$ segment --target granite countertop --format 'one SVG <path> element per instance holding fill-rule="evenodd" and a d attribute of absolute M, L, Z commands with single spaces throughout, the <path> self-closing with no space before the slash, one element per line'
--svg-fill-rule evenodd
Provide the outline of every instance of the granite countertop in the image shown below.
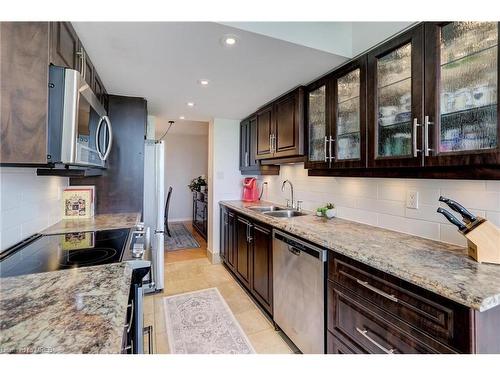
<path fill-rule="evenodd" d="M 125 262 L 112 264 L 11 277 L 0 279 L 0 353 L 121 353 L 122 341 L 127 312 L 128 299 L 132 270 Z"/>
<path fill-rule="evenodd" d="M 246 203 L 242 201 L 220 201 L 221 204 L 278 229 L 282 230 L 344 255 L 464 305 L 479 311 L 484 311 L 500 305 L 500 265 L 490 264 L 481 264 L 468 257 L 466 248 L 372 226 L 337 218 L 329 220 L 312 214 L 285 219 L 271 217 L 245 208 L 249 206 L 274 204 L 269 202 L 260 202 Z"/>
<path fill-rule="evenodd" d="M 130 228 L 136 226 L 140 219 L 141 214 L 137 212 L 133 213 L 100 214 L 88 219 L 68 219 L 62 220 L 46 229 L 41 233 L 45 235 L 75 232 L 80 232 L 102 230 L 122 228 Z"/>

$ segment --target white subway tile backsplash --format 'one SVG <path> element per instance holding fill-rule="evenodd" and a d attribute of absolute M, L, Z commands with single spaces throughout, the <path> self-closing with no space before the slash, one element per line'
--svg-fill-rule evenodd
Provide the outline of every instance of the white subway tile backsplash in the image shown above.
<path fill-rule="evenodd" d="M 461 246 L 466 246 L 467 242 L 465 237 L 461 234 L 458 231 L 456 227 L 450 224 L 440 224 L 440 241 L 455 244 Z"/>
<path fill-rule="evenodd" d="M 47 227 L 61 220 L 62 212 L 61 192 L 68 184 L 68 179 L 59 177 L 40 177 L 36 175 L 36 170 L 29 168 L 0 168 L 0 189 L 1 195 L 0 218 L 0 251 L 5 249 L 31 235 L 41 231 Z"/>
<path fill-rule="evenodd" d="M 488 211 L 485 216 L 487 220 L 489 220 L 494 224 L 499 227 L 500 227 L 500 212 L 490 211 Z"/>
<path fill-rule="evenodd" d="M 459 190 L 455 187 L 454 189 L 444 189 L 441 191 L 443 196 L 445 196 L 461 203 L 465 207 L 469 209 L 490 210 L 496 210 L 500 209 L 500 193 L 496 192 L 488 191 L 463 190 Z M 455 185 L 460 185 L 460 183 L 455 180 Z"/>
<path fill-rule="evenodd" d="M 418 220 L 414 219 L 397 217 L 390 215 L 383 214 L 379 214 L 379 218 L 378 225 L 384 228 L 393 230 L 418 236 L 436 240 L 439 240 L 439 224 L 422 220 Z"/>
<path fill-rule="evenodd" d="M 289 196 L 288 187 L 285 195 L 280 190 L 282 181 L 289 178 L 295 186 L 297 199 L 304 200 L 304 208 L 312 210 L 329 202 L 336 204 L 338 216 L 346 219 L 425 237 L 465 246 L 466 240 L 442 215 L 437 214 L 436 210 L 440 205 L 438 199 L 441 194 L 461 203 L 475 214 L 485 217 L 500 227 L 500 181 L 470 180 L 408 179 L 329 177 L 308 177 L 303 164 L 283 165 L 279 176 L 267 176 L 263 179 L 269 183 L 268 193 L 266 199 L 282 204 Z M 406 209 L 406 193 L 409 189 L 419 191 L 419 209 Z"/>

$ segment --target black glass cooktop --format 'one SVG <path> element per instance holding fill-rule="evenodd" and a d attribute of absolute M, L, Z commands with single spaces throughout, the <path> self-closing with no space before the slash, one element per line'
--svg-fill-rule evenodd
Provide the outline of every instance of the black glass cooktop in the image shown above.
<path fill-rule="evenodd" d="M 124 249 L 127 241 L 129 228 L 91 232 L 82 232 L 43 236 L 38 238 L 24 246 L 22 246 L 3 258 L 0 262 L 0 277 L 5 277 L 44 272 L 112 263 L 121 261 Z"/>

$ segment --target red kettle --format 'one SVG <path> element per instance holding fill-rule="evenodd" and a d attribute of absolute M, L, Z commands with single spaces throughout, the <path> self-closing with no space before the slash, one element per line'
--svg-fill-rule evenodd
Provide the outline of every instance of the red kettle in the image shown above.
<path fill-rule="evenodd" d="M 258 186 L 256 178 L 252 177 L 248 177 L 243 180 L 243 196 L 242 200 L 248 202 L 254 202 L 259 200 Z"/>

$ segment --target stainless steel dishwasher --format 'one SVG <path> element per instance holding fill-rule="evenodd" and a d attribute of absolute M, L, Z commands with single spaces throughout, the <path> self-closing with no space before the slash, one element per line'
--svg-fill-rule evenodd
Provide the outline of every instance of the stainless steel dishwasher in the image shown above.
<path fill-rule="evenodd" d="M 301 351 L 306 354 L 325 354 L 325 283 L 326 259 L 327 251 L 297 238 L 274 229 L 273 234 L 273 313 L 274 321 Z"/>

